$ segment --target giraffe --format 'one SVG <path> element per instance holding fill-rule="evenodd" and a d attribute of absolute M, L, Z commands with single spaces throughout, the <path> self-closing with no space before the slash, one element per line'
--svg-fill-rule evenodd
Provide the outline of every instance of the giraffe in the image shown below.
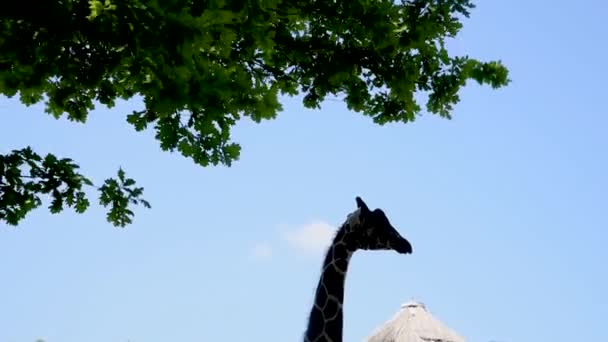
<path fill-rule="evenodd" d="M 357 209 L 347 216 L 346 220 L 337 232 L 332 243 L 329 247 L 324 261 L 308 323 L 303 342 L 342 342 L 343 324 L 343 314 L 342 307 L 344 295 L 344 283 L 350 259 L 354 252 L 358 250 L 394 250 L 401 254 L 412 253 L 412 247 L 408 240 L 402 237 L 390 223 L 383 211 L 379 208 L 371 211 L 360 197 L 356 197 Z"/>

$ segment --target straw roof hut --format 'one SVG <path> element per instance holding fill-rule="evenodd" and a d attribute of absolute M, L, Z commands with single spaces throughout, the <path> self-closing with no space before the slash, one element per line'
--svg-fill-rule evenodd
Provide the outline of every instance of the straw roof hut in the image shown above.
<path fill-rule="evenodd" d="M 400 311 L 392 318 L 374 332 L 366 341 L 369 342 L 465 342 L 465 339 L 457 334 L 434 317 L 426 308 L 424 304 L 415 301 L 411 301 L 402 305 Z"/>

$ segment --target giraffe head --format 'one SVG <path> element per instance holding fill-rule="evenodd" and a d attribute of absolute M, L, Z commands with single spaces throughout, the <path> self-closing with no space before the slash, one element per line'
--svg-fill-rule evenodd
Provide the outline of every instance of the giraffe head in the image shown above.
<path fill-rule="evenodd" d="M 345 241 L 349 249 L 353 251 L 360 250 L 394 250 L 401 254 L 405 254 L 412 253 L 412 247 L 408 240 L 402 237 L 397 230 L 393 227 L 384 213 L 381 209 L 370 210 L 365 203 L 360 197 L 356 197 L 356 201 L 358 209 L 349 215 L 346 223 L 348 232 L 345 235 Z"/>

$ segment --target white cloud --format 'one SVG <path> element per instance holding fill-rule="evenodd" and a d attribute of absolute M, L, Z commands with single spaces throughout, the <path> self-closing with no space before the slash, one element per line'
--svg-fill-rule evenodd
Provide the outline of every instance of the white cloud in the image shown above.
<path fill-rule="evenodd" d="M 252 248 L 251 253 L 251 257 L 256 260 L 266 260 L 271 258 L 273 254 L 273 252 L 272 248 L 269 244 L 265 243 L 258 243 Z"/>
<path fill-rule="evenodd" d="M 336 232 L 336 228 L 329 224 L 324 222 L 316 221 L 301 226 L 295 229 L 290 229 L 283 232 L 283 238 L 297 251 L 308 256 L 316 256 L 323 253 L 329 246 Z"/>

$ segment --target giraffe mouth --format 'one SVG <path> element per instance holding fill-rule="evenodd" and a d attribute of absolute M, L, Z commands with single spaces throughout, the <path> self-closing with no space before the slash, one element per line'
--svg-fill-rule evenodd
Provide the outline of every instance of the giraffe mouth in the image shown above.
<path fill-rule="evenodd" d="M 413 250 L 411 245 L 408 240 L 404 238 L 399 238 L 396 242 L 393 248 L 397 252 L 401 254 L 412 254 Z"/>

